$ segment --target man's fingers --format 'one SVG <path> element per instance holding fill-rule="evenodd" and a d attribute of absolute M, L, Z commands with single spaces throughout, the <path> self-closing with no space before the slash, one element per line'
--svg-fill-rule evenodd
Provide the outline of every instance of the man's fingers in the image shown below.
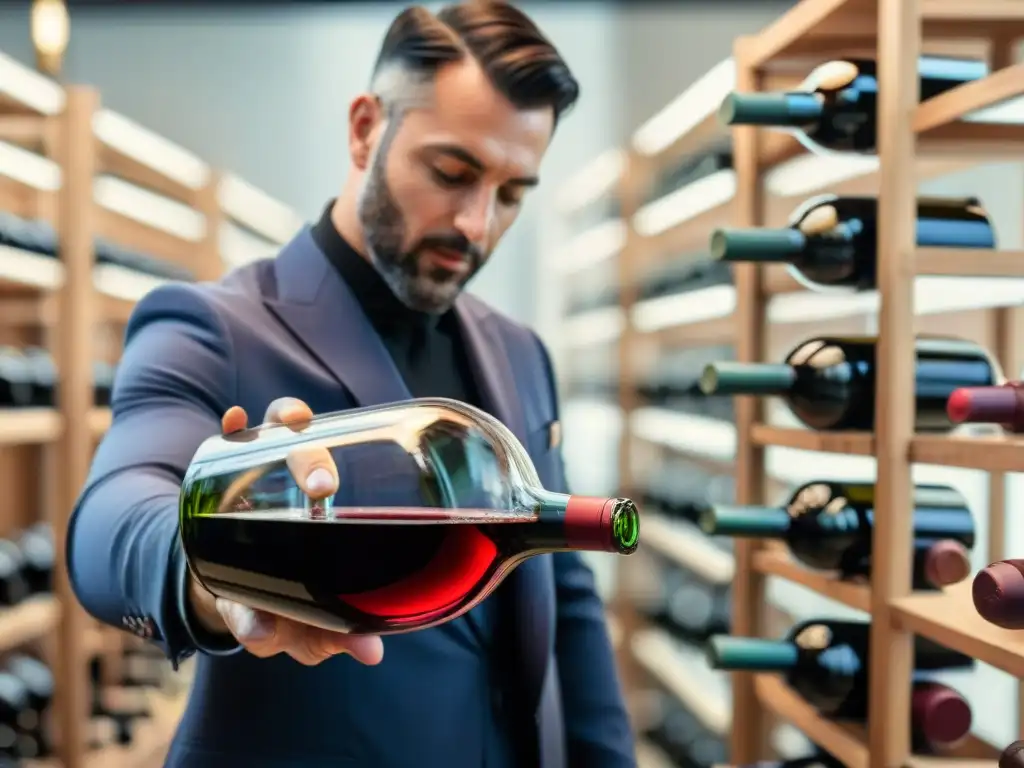
<path fill-rule="evenodd" d="M 219 598 L 216 601 L 216 608 L 233 636 L 252 654 L 262 658 L 266 658 L 282 652 L 278 628 L 279 622 L 277 617 L 265 612 L 255 610 L 241 604 Z"/>
<path fill-rule="evenodd" d="M 289 425 L 296 431 L 300 431 L 305 428 L 313 417 L 312 411 L 307 404 L 297 398 L 285 397 L 272 401 L 266 411 L 263 419 L 264 423 L 275 423 Z"/>
<path fill-rule="evenodd" d="M 222 431 L 225 435 L 240 431 L 245 429 L 247 425 L 247 414 L 245 410 L 239 406 L 233 406 L 225 412 L 222 418 Z"/>
<path fill-rule="evenodd" d="M 335 463 L 328 449 L 321 447 L 312 448 L 296 448 L 287 455 L 286 464 L 292 476 L 304 493 L 314 499 L 322 499 L 334 494 L 338 488 L 338 475 Z"/>
<path fill-rule="evenodd" d="M 341 653 L 348 653 L 361 663 L 368 665 L 379 664 L 383 657 L 383 645 L 381 639 L 375 636 L 349 636 L 296 622 L 223 599 L 217 599 L 216 607 L 231 632 L 250 653 L 261 658 L 267 658 L 284 652 L 301 664 L 313 666 Z"/>

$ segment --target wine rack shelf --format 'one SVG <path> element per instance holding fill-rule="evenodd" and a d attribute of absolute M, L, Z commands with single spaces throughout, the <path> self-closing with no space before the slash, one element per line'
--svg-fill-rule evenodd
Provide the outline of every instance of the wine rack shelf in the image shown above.
<path fill-rule="evenodd" d="M 983 620 L 972 605 L 970 580 L 933 592 L 912 592 L 909 583 L 912 532 L 908 512 L 914 480 L 936 482 L 960 469 L 988 472 L 987 561 L 1005 558 L 1006 473 L 1024 472 L 1024 436 L 959 429 L 955 434 L 914 434 L 913 339 L 920 332 L 982 339 L 1011 379 L 1024 367 L 1024 250 L 1003 247 L 990 250 L 917 247 L 913 206 L 919 186 L 984 164 L 1024 161 L 1024 64 L 1014 63 L 1014 46 L 1024 39 L 1024 3 L 1014 0 L 802 0 L 758 34 L 736 40 L 733 52 L 639 129 L 599 184 L 577 180 L 575 197 L 561 201 L 561 215 L 570 216 L 604 198 L 615 197 L 615 217 L 577 239 L 598 254 L 574 267 L 580 271 L 612 262 L 620 294 L 618 305 L 575 316 L 563 366 L 605 349 L 619 376 L 616 419 L 622 430 L 618 469 L 623 493 L 636 495 L 649 477 L 678 460 L 734 479 L 736 504 L 764 504 L 775 486 L 808 481 L 805 459 L 841 475 L 874 475 L 877 512 L 872 540 L 874 572 L 869 580 L 848 580 L 806 568 L 781 547 L 738 538 L 732 555 L 658 513 L 644 515 L 643 548 L 669 559 L 708 584 L 732 584 L 732 634 L 774 637 L 789 627 L 772 624 L 767 586 L 783 580 L 871 618 L 869 723 L 860 728 L 824 719 L 777 675 L 732 672 L 730 717 L 708 704 L 698 676 L 687 669 L 664 632 L 630 612 L 625 577 L 615 606 L 623 613 L 620 658 L 627 684 L 643 687 L 657 680 L 700 719 L 729 724 L 731 764 L 746 765 L 786 752 L 765 736 L 775 722 L 789 723 L 850 768 L 978 768 L 993 765 L 1002 746 L 974 738 L 938 757 L 911 754 L 908 710 L 913 635 L 922 636 L 1024 679 L 1024 634 L 999 629 Z M 731 344 L 739 362 L 778 362 L 781 352 L 816 334 L 866 334 L 878 330 L 874 432 L 820 432 L 774 423 L 761 398 L 736 397 L 734 423 L 652 404 L 638 393 L 642 372 L 667 351 Z M 816 295 L 779 265 L 735 264 L 731 282 L 642 299 L 642 281 L 669 262 L 698 261 L 715 227 L 784 227 L 797 206 L 820 194 L 879 198 L 877 289 L 850 294 Z M 715 112 L 729 92 L 777 91 L 790 87 L 820 62 L 847 57 L 878 60 L 877 154 L 841 155 L 811 152 L 790 134 L 766 129 L 722 126 Z M 918 104 L 917 61 L 921 53 L 986 59 L 990 73 Z M 731 142 L 732 168 L 710 172 L 650 202 L 646 195 L 685 159 Z M 1020 686 L 1020 733 L 1024 736 L 1024 685 Z"/>
<path fill-rule="evenodd" d="M 130 638 L 121 628 L 103 627 L 87 618 L 70 589 L 63 556 L 67 517 L 85 480 L 95 447 L 113 423 L 112 411 L 96 400 L 94 361 L 116 366 L 124 330 L 137 301 L 154 288 L 173 280 L 217 280 L 226 269 L 276 252 L 303 225 L 299 215 L 231 172 L 223 171 L 124 116 L 102 106 L 99 92 L 87 86 L 57 84 L 0 52 L 0 348 L 0 354 L 12 355 L 11 349 L 33 347 L 47 356 L 57 374 L 50 381 L 38 366 L 18 368 L 33 394 L 30 401 L 0 401 L 0 472 L 5 484 L 5 516 L 0 519 L 0 537 L 42 518 L 53 530 L 56 550 L 54 594 L 34 597 L 0 613 L 0 653 L 31 647 L 53 668 L 56 689 L 51 712 L 57 758 L 30 762 L 40 768 L 146 768 L 160 764 L 185 702 L 184 694 L 151 696 L 152 719 L 136 728 L 131 745 L 86 749 L 90 657 L 98 656 L 115 665 Z"/>
<path fill-rule="evenodd" d="M 818 744 L 850 768 L 865 768 L 869 765 L 868 752 L 863 737 L 859 737 L 855 729 L 824 719 L 798 695 L 776 677 L 757 673 L 754 677 L 754 690 L 760 706 L 771 712 L 784 721 L 792 724 L 805 733 L 812 734 Z"/>

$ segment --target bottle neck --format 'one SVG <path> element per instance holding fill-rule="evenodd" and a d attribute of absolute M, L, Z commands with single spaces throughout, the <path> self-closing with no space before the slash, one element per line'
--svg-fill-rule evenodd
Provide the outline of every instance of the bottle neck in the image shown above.
<path fill-rule="evenodd" d="M 756 638 L 722 635 L 712 637 L 707 647 L 708 664 L 713 668 L 730 671 L 787 672 L 797 665 L 799 658 L 799 652 L 795 644 L 787 640 L 775 640 Z"/>
<path fill-rule="evenodd" d="M 782 364 L 719 362 L 707 366 L 702 374 L 699 384 L 704 395 L 784 395 L 792 389 L 797 379 L 796 369 L 792 365 Z"/>
<path fill-rule="evenodd" d="M 714 504 L 703 510 L 698 524 L 706 535 L 719 535 L 748 538 L 785 538 L 790 528 L 791 518 L 785 509 L 777 507 Z"/>
<path fill-rule="evenodd" d="M 521 549 L 524 554 L 540 551 L 584 551 L 607 552 L 624 555 L 633 553 L 639 544 L 640 515 L 633 501 L 624 498 L 595 497 L 558 493 L 540 489 L 531 489 L 531 501 L 526 505 L 536 516 L 534 523 L 523 527 Z"/>
<path fill-rule="evenodd" d="M 710 254 L 714 260 L 729 262 L 782 263 L 795 263 L 801 261 L 801 256 L 807 246 L 807 238 L 800 230 L 790 227 L 779 229 L 758 228 L 746 229 L 721 229 L 713 233 L 710 242 Z"/>

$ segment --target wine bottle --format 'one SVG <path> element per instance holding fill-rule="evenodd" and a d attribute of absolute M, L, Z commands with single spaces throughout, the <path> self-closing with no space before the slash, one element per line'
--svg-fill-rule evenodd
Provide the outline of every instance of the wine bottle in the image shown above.
<path fill-rule="evenodd" d="M 11 607 L 28 598 L 31 592 L 24 570 L 25 565 L 23 553 L 16 543 L 7 539 L 0 539 L 0 607 Z"/>
<path fill-rule="evenodd" d="M 823 751 L 818 753 L 792 759 L 769 761 L 761 761 L 739 768 L 845 768 L 845 764 L 838 760 L 833 756 Z"/>
<path fill-rule="evenodd" d="M 649 403 L 674 410 L 729 421 L 734 421 L 733 403 L 731 398 L 725 396 L 711 397 L 704 394 L 699 387 L 702 371 L 710 362 L 733 359 L 735 349 L 728 345 L 710 345 L 673 352 L 660 357 L 649 373 L 640 380 L 637 392 Z"/>
<path fill-rule="evenodd" d="M 464 613 L 494 590 L 514 566 L 533 556 L 554 551 L 585 550 L 631 555 L 639 544 L 640 515 L 632 500 L 558 494 L 544 489 L 525 449 L 502 423 L 477 408 L 449 399 L 427 398 L 318 416 L 305 425 L 266 425 L 206 440 L 200 447 L 186 473 L 181 492 L 180 533 L 186 558 L 197 579 L 213 594 L 328 629 L 351 633 L 389 634 L 436 626 Z M 292 451 L 330 449 L 341 480 L 337 494 L 322 500 L 307 498 L 295 485 L 285 463 Z"/>
<path fill-rule="evenodd" d="M 972 600 L 977 611 L 986 621 L 1003 628 L 1013 630 L 1024 630 L 1024 559 L 1008 559 L 993 563 L 980 570 L 975 576 L 972 585 Z"/>
<path fill-rule="evenodd" d="M 870 625 L 866 622 L 810 620 L 796 624 L 783 640 L 725 636 L 713 637 L 708 645 L 708 661 L 714 669 L 783 673 L 788 684 L 823 716 L 840 720 L 864 721 L 867 716 Z M 960 695 L 948 687 L 929 681 L 917 680 L 912 690 L 911 729 L 914 743 L 920 748 L 930 749 L 955 744 L 970 732 L 971 710 Z M 920 636 L 914 636 L 915 667 L 917 672 L 972 668 L 974 661 L 969 657 L 938 645 Z"/>
<path fill-rule="evenodd" d="M 842 578 L 870 576 L 873 526 L 875 519 L 875 488 L 873 484 L 836 481 L 814 481 L 798 487 L 784 505 L 778 507 L 711 505 L 702 514 L 700 524 L 705 534 L 783 540 L 798 561 L 811 568 L 838 571 Z M 964 580 L 970 573 L 969 551 L 974 545 L 975 530 L 970 509 L 960 493 L 947 485 L 915 485 L 912 505 L 915 589 L 947 586 Z"/>
<path fill-rule="evenodd" d="M 649 193 L 644 196 L 643 203 L 652 202 L 713 174 L 733 167 L 733 158 L 731 150 L 721 147 L 712 147 L 709 151 L 701 153 L 696 156 L 687 155 L 674 167 L 670 168 L 666 173 L 660 175 L 650 187 Z"/>
<path fill-rule="evenodd" d="M 30 694 L 23 680 L 9 672 L 0 671 L 0 749 L 8 755 L 17 758 L 35 758 L 35 746 L 31 739 L 25 740 L 21 725 L 27 714 L 31 712 Z"/>
<path fill-rule="evenodd" d="M 20 350 L 9 346 L 1 346 L 0 351 L 0 408 L 15 408 L 30 407 L 32 403 L 32 381 L 31 368 Z"/>
<path fill-rule="evenodd" d="M 36 407 L 52 407 L 56 405 L 58 375 L 55 363 L 47 351 L 37 347 L 28 347 L 24 351 L 26 361 L 30 367 L 32 390 L 32 404 Z"/>
<path fill-rule="evenodd" d="M 712 257 L 725 262 L 781 262 L 789 264 L 789 272 L 798 282 L 810 289 L 834 288 L 869 290 L 877 287 L 877 236 L 878 200 L 873 197 L 841 197 L 834 195 L 824 195 L 808 200 L 793 213 L 786 228 L 718 229 L 711 235 L 710 248 Z M 992 223 L 976 198 L 961 199 L 921 197 L 917 199 L 916 243 L 920 247 L 992 249 L 997 245 Z"/>
<path fill-rule="evenodd" d="M 1008 432 L 1017 433 L 1024 432 L 1024 383 L 1015 381 L 1001 384 L 977 387 L 965 387 L 955 390 L 950 396 L 947 403 L 947 414 L 952 423 L 957 424 L 969 423 L 998 425 Z"/>
<path fill-rule="evenodd" d="M 702 254 L 698 259 L 691 257 L 683 257 L 673 261 L 653 271 L 640 283 L 637 298 L 645 300 L 693 292 L 698 290 L 720 286 L 731 286 L 733 282 L 731 270 L 728 265 Z"/>
<path fill-rule="evenodd" d="M 39 660 L 24 654 L 14 654 L 7 659 L 4 665 L 4 672 L 12 674 L 22 682 L 28 695 L 27 705 L 19 716 L 17 724 L 19 731 L 19 755 L 28 758 L 46 758 L 52 753 L 52 746 L 44 731 L 44 715 L 51 705 L 54 694 L 54 677 L 49 667 Z"/>
<path fill-rule="evenodd" d="M 16 539 L 16 543 L 21 551 L 23 562 L 23 572 L 31 593 L 51 593 L 53 588 L 52 584 L 55 558 L 55 548 L 52 530 L 48 524 L 38 523 L 23 531 Z"/>
<path fill-rule="evenodd" d="M 814 68 L 794 91 L 774 93 L 733 93 L 726 97 L 719 109 L 719 120 L 727 125 L 753 125 L 792 130 L 800 141 L 812 151 L 820 152 L 824 150 L 872 153 L 876 151 L 877 102 L 879 86 L 876 61 L 853 58 L 829 61 Z M 925 56 L 918 59 L 920 101 L 924 102 L 951 89 L 987 76 L 989 70 L 984 62 L 941 57 Z"/>
<path fill-rule="evenodd" d="M 998 768 L 1024 768 L 1024 741 L 1018 740 L 1013 742 L 1004 749 L 999 758 L 998 763 Z"/>
<path fill-rule="evenodd" d="M 874 430 L 877 337 L 827 337 L 823 336 L 810 339 L 796 347 L 781 364 L 720 362 L 707 366 L 701 380 L 701 388 L 706 394 L 775 395 L 783 397 L 792 413 L 809 428 L 825 431 L 850 430 Z M 1002 374 L 998 365 L 983 348 L 971 341 L 952 338 L 920 336 L 915 340 L 915 429 L 920 432 L 944 432 L 954 427 L 947 414 L 946 401 L 954 390 L 966 386 L 988 386 L 1001 380 Z"/>

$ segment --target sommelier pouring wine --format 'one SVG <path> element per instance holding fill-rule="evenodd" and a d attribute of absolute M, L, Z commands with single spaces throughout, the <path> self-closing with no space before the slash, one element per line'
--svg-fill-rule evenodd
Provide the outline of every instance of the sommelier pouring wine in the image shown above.
<path fill-rule="evenodd" d="M 161 286 L 139 302 L 130 320 L 112 397 L 113 418 L 71 519 L 66 552 L 73 589 L 86 610 L 100 621 L 136 632 L 160 647 L 174 665 L 198 653 L 194 687 L 165 764 L 173 768 L 280 768 L 302 766 L 493 768 L 617 768 L 635 765 L 633 743 L 593 574 L 574 548 L 528 558 L 507 574 L 495 592 L 464 614 L 427 629 L 382 637 L 336 632 L 211 594 L 190 568 L 182 545 L 196 450 L 221 433 L 228 442 L 256 418 L 300 428 L 314 415 L 434 397 L 457 401 L 490 413 L 522 445 L 544 491 L 569 500 L 562 461 L 556 387 L 549 355 L 538 336 L 463 291 L 516 218 L 525 196 L 538 183 L 539 169 L 558 122 L 578 98 L 578 84 L 557 51 L 526 15 L 504 2 L 474 0 L 432 13 L 419 6 L 402 11 L 387 30 L 367 92 L 352 100 L 348 113 L 349 174 L 339 195 L 274 258 L 241 267 L 215 283 Z M 351 492 L 374 485 L 374 465 L 352 470 L 323 449 L 289 454 L 290 481 L 313 501 Z M 294 545 L 294 527 L 246 565 L 269 575 L 284 561 L 318 556 Z M 310 584 L 277 581 L 266 589 L 286 601 L 310 601 Z M 633 516 L 615 530 L 623 553 L 636 546 Z M 239 584 L 250 576 L 221 562 L 218 579 Z M 367 563 L 403 556 L 383 549 L 361 553 Z M 597 512 L 614 516 L 628 507 L 610 502 Z M 218 547 L 241 546 L 248 526 Z M 570 509 L 541 503 L 541 517 Z"/>

